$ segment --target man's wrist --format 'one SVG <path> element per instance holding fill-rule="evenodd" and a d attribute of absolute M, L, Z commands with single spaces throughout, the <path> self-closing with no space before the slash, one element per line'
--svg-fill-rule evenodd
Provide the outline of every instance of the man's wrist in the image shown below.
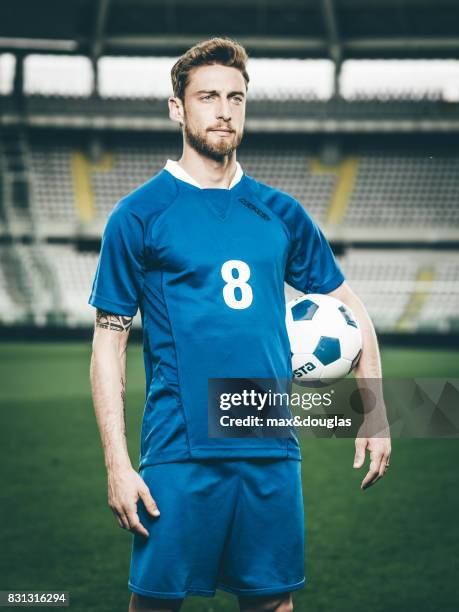
<path fill-rule="evenodd" d="M 379 406 L 372 409 L 364 414 L 362 428 L 366 433 L 366 437 L 390 437 L 390 428 L 387 417 L 385 406 Z"/>
<path fill-rule="evenodd" d="M 129 456 L 122 457 L 116 456 L 118 457 L 106 457 L 105 463 L 108 475 L 109 474 L 132 469 L 132 465 Z"/>

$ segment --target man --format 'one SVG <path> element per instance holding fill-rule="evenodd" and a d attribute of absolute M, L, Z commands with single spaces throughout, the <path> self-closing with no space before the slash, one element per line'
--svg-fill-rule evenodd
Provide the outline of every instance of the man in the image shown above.
<path fill-rule="evenodd" d="M 238 596 L 241 611 L 293 610 L 291 592 L 304 586 L 304 534 L 299 445 L 295 434 L 281 438 L 215 438 L 208 435 L 208 379 L 213 378 L 291 378 L 290 349 L 285 324 L 284 280 L 301 291 L 329 293 L 347 303 L 358 317 L 365 344 L 356 375 L 380 379 L 381 371 L 374 329 L 363 305 L 348 287 L 323 234 L 295 199 L 246 175 L 235 158 L 243 134 L 248 80 L 245 49 L 228 38 L 215 38 L 190 48 L 172 68 L 173 96 L 169 98 L 170 117 L 183 127 L 183 154 L 178 162 L 170 160 L 156 176 L 120 201 L 110 215 L 104 233 L 99 261 L 89 302 L 97 308 L 91 367 L 93 398 L 108 474 L 109 503 L 121 527 L 134 532 L 129 584 L 132 594 L 129 610 L 177 611 L 186 595 L 214 596 L 217 586 Z M 132 319 L 139 307 L 142 316 L 147 393 L 142 425 L 139 473 L 130 464 L 124 429 L 124 411 L 126 346 Z M 366 447 L 371 451 L 371 466 L 361 486 L 366 488 L 384 474 L 390 452 L 389 438 L 363 437 L 356 441 L 355 467 L 363 466 Z"/>

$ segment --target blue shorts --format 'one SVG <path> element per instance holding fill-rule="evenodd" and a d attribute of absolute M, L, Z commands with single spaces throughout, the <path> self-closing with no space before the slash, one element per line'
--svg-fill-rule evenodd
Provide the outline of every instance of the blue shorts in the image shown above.
<path fill-rule="evenodd" d="M 161 514 L 156 518 L 149 515 L 140 499 L 137 505 L 140 519 L 151 535 L 147 538 L 133 533 L 132 553 L 128 586 L 131 591 L 147 597 L 162 598 L 183 598 L 190 595 L 213 597 L 217 588 L 239 595 L 258 596 L 291 591 L 304 587 L 304 513 L 301 480 L 301 461 L 288 459 L 258 459 L 206 460 L 156 464 L 142 468 L 140 472 L 158 506 Z"/>

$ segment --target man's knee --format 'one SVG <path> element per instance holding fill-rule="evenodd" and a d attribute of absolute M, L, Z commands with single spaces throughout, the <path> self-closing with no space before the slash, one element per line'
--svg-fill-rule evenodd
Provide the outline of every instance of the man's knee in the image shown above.
<path fill-rule="evenodd" d="M 178 612 L 184 599 L 161 599 L 145 597 L 132 592 L 129 607 L 129 612 Z"/>
<path fill-rule="evenodd" d="M 293 612 L 293 603 L 291 593 L 284 593 L 286 594 L 281 594 L 259 597 L 239 597 L 239 605 L 241 612 Z"/>

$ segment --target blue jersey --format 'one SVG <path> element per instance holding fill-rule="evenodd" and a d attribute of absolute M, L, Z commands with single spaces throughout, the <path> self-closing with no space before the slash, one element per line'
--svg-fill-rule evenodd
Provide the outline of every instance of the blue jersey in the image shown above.
<path fill-rule="evenodd" d="M 241 171 L 240 179 L 228 189 L 202 188 L 171 173 L 165 166 L 157 175 L 121 200 L 111 212 L 104 231 L 98 264 L 89 301 L 93 306 L 119 315 L 134 316 L 139 308 L 142 318 L 144 359 L 146 378 L 146 397 L 141 432 L 140 468 L 157 463 L 215 458 L 277 457 L 301 460 L 300 448 L 295 433 L 283 438 L 214 438 L 208 436 L 208 378 L 254 378 L 291 379 L 292 373 L 289 342 L 285 322 L 284 281 L 302 292 L 328 293 L 340 285 L 344 278 L 322 233 L 299 202 L 287 194 L 257 181 Z"/>

